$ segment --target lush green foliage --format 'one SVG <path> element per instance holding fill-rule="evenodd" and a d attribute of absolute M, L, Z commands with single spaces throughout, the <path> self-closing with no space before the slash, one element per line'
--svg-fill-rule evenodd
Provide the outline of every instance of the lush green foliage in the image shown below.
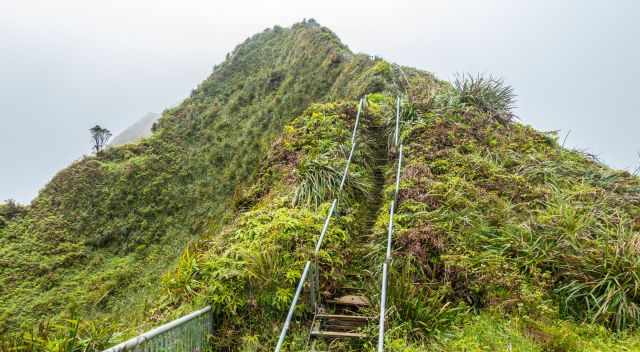
<path fill-rule="evenodd" d="M 138 143 L 108 149 L 95 156 L 84 158 L 62 171 L 43 189 L 25 214 L 7 222 L 4 215 L 0 238 L 0 333 L 7 334 L 30 329 L 45 317 L 65 319 L 109 319 L 110 324 L 126 330 L 125 337 L 183 312 L 164 309 L 168 305 L 157 284 L 158 278 L 178 261 L 183 248 L 191 240 L 214 234 L 240 210 L 252 206 L 251 187 L 260 177 L 259 170 L 264 170 L 268 151 L 287 123 L 312 103 L 344 98 L 355 99 L 379 87 L 381 74 L 373 69 L 377 62 L 364 55 L 354 55 L 327 29 L 311 21 L 288 28 L 275 27 L 256 35 L 237 47 L 189 97 L 177 107 L 164 112 L 151 137 Z M 347 184 L 350 195 L 361 195 L 369 190 L 365 167 L 355 164 L 353 174 L 363 174 Z M 321 154 L 313 154 L 316 162 L 335 169 L 340 169 L 339 160 L 346 147 L 337 139 L 340 149 L 333 160 L 323 162 Z M 321 192 L 320 196 L 309 197 L 299 193 L 304 202 L 325 202 L 322 185 L 307 185 L 308 192 Z M 330 116 L 353 119 L 354 103 L 349 103 L 348 111 L 337 109 Z M 310 180 L 315 178 L 312 172 L 300 172 L 290 177 Z M 310 213 L 295 215 L 307 222 Z M 308 157 L 302 161 L 310 166 L 314 161 Z M 340 138 L 348 138 L 349 132 L 341 133 Z"/>
<path fill-rule="evenodd" d="M 0 229 L 5 227 L 9 221 L 16 219 L 16 218 L 25 214 L 27 210 L 27 208 L 10 199 L 4 203 L 0 203 Z"/>
<path fill-rule="evenodd" d="M 54 323 L 50 321 L 44 321 L 36 326 L 30 331 L 25 332 L 21 335 L 8 337 L 0 342 L 0 351 L 61 351 L 78 352 L 102 350 L 107 348 L 114 344 L 116 335 L 113 330 L 105 327 L 106 321 L 96 322 L 81 322 L 77 320 L 62 320 Z"/>
<path fill-rule="evenodd" d="M 396 219 L 396 247 L 391 295 L 393 317 L 398 328 L 389 337 L 389 341 L 399 340 L 412 351 L 406 341 L 414 341 L 447 350 L 509 350 L 535 351 L 542 350 L 605 350 L 637 345 L 637 339 L 627 340 L 591 324 L 599 324 L 612 330 L 635 329 L 638 325 L 640 270 L 636 246 L 640 222 L 640 179 L 625 172 L 611 170 L 586 155 L 560 147 L 554 135 L 539 133 L 528 127 L 496 118 L 495 110 L 470 100 L 464 104 L 436 105 L 433 96 L 459 94 L 445 86 L 420 87 L 423 82 L 415 82 L 414 89 L 433 92 L 432 96 L 424 97 L 414 93 L 413 105 L 406 110 L 415 113 L 404 126 L 405 162 Z M 514 317 L 499 323 L 464 323 L 478 312 L 488 312 L 497 317 Z M 386 210 L 381 212 L 378 228 L 381 237 L 386 225 Z M 451 328 L 460 329 L 459 336 L 443 338 Z M 436 342 L 444 338 L 447 342 L 441 345 Z"/>
<path fill-rule="evenodd" d="M 330 291 L 339 285 L 361 286 L 374 303 L 379 297 L 379 280 L 393 187 L 395 151 L 389 147 L 394 124 L 395 95 L 404 91 L 402 135 L 405 157 L 395 226 L 393 262 L 390 274 L 387 349 L 391 351 L 577 351 L 638 350 L 640 247 L 640 180 L 628 173 L 610 170 L 587 155 L 560 147 L 555 135 L 542 133 L 512 121 L 513 90 L 498 79 L 468 75 L 451 84 L 435 79 L 431 74 L 351 52 L 327 29 L 309 21 L 286 28 L 270 28 L 240 44 L 182 104 L 165 112 L 150 138 L 84 158 L 59 173 L 28 208 L 9 203 L 0 206 L 0 349 L 83 351 L 100 348 L 211 303 L 217 319 L 213 350 L 271 351 L 304 263 L 308 259 L 340 180 L 347 155 L 359 96 L 369 94 L 347 183 L 319 257 L 321 290 Z M 305 295 L 286 343 L 288 351 L 304 350 L 307 340 L 309 311 Z M 333 342 L 331 350 L 373 350 L 373 340 L 359 343 Z M 377 315 L 376 305 L 363 313 Z M 376 335 L 373 324 L 366 331 Z"/>
<path fill-rule="evenodd" d="M 253 204 L 231 224 L 210 239 L 203 239 L 194 244 L 191 250 L 185 252 L 175 271 L 166 275 L 164 282 L 172 304 L 210 303 L 223 323 L 218 329 L 221 339 L 217 340 L 217 349 L 226 349 L 250 338 L 273 342 L 272 323 L 278 323 L 286 311 L 305 262 L 309 259 L 334 194 L 330 192 L 321 193 L 315 186 L 304 185 L 308 182 L 307 170 L 309 161 L 315 162 L 321 155 L 327 168 L 341 169 L 346 162 L 345 147 L 349 147 L 355 114 L 355 102 L 343 103 L 315 104 L 285 128 L 283 136 L 272 146 L 268 164 L 251 192 L 244 195 L 243 204 Z M 353 159 L 345 189 L 358 192 L 346 192 L 341 200 L 338 211 L 340 215 L 334 218 L 324 241 L 319 256 L 322 283 L 336 282 L 344 272 L 348 249 L 360 224 L 355 221 L 361 211 L 366 209 L 366 190 L 359 188 L 371 175 L 366 151 L 373 148 L 367 144 L 371 139 L 367 138 L 369 127 L 377 118 L 374 112 L 369 112 L 363 118 L 357 138 L 360 152 Z M 314 202 L 295 202 L 307 190 L 301 187 L 307 187 L 314 196 Z M 325 184 L 318 188 L 329 189 Z"/>

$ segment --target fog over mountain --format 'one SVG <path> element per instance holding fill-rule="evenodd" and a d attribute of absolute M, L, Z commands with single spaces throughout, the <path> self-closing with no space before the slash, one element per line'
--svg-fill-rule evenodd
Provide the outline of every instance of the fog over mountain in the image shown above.
<path fill-rule="evenodd" d="M 563 137 L 571 130 L 565 145 L 592 153 L 612 167 L 633 170 L 639 165 L 640 141 L 634 136 L 640 128 L 638 89 L 640 52 L 638 44 L 640 1 L 620 0 L 613 3 L 570 0 L 561 2 L 548 0 L 514 2 L 503 0 L 433 2 L 400 0 L 391 2 L 369 0 L 308 2 L 292 1 L 261 2 L 242 0 L 222 4 L 198 0 L 181 1 L 119 0 L 104 2 L 65 0 L 50 2 L 25 0 L 1 2 L 0 13 L 0 159 L 4 164 L 0 177 L 0 200 L 12 198 L 28 204 L 56 173 L 92 150 L 87 129 L 97 124 L 118 133 L 148 111 L 160 112 L 179 103 L 236 44 L 276 23 L 285 26 L 312 17 L 329 27 L 348 43 L 353 52 L 364 52 L 432 72 L 442 79 L 452 80 L 457 72 L 481 72 L 499 76 L 515 88 L 518 97 L 516 113 L 524 122 L 542 130 L 560 130 Z"/>
<path fill-rule="evenodd" d="M 133 142 L 150 135 L 152 131 L 153 124 L 157 121 L 160 115 L 156 113 L 146 113 L 142 118 L 126 129 L 118 134 L 109 142 L 109 146 L 116 146 L 125 144 Z"/>

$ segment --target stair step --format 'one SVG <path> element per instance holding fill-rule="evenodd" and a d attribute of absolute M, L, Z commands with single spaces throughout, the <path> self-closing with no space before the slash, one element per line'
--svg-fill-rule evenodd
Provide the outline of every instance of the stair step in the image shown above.
<path fill-rule="evenodd" d="M 370 304 L 369 300 L 366 297 L 358 295 L 345 295 L 333 300 L 329 300 L 326 302 L 340 305 L 362 307 L 369 306 Z"/>
<path fill-rule="evenodd" d="M 363 325 L 353 326 L 334 325 L 332 324 L 323 324 L 322 329 L 323 330 L 327 331 L 346 332 L 355 332 L 359 329 L 363 327 Z"/>
<path fill-rule="evenodd" d="M 362 333 L 347 332 L 331 331 L 313 331 L 312 330 L 311 335 L 315 337 L 334 338 L 366 338 L 366 335 Z"/>
<path fill-rule="evenodd" d="M 354 315 L 321 314 L 315 315 L 317 324 L 314 330 L 324 330 L 346 332 L 353 332 L 367 325 L 367 324 L 370 319 L 369 317 Z"/>
<path fill-rule="evenodd" d="M 334 320 L 356 321 L 360 321 L 367 322 L 367 321 L 375 319 L 375 318 L 370 317 L 366 316 L 354 315 L 349 315 L 329 314 L 317 314 L 316 317 L 317 319 Z"/>
<path fill-rule="evenodd" d="M 366 289 L 362 287 L 348 286 L 341 286 L 336 288 L 336 291 L 363 291 Z M 356 274 L 347 274 L 347 276 L 355 275 Z"/>

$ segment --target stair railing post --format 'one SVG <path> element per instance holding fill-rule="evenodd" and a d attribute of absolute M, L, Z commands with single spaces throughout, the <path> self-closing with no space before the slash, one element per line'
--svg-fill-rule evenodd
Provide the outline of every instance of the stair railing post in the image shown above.
<path fill-rule="evenodd" d="M 290 324 L 292 318 L 299 298 L 302 292 L 304 284 L 310 268 L 312 262 L 307 261 L 303 270 L 302 275 L 296 290 L 292 301 L 280 335 L 274 352 L 279 352 L 283 346 L 285 338 L 289 328 Z"/>
<path fill-rule="evenodd" d="M 399 137 L 400 132 L 399 132 L 400 112 L 400 98 L 398 95 L 396 102 L 396 123 L 394 135 L 394 144 L 397 148 L 399 144 Z"/>
<path fill-rule="evenodd" d="M 316 279 L 316 260 L 314 256 L 314 259 L 311 264 L 310 273 L 312 277 L 312 281 L 310 287 L 310 306 L 313 310 L 315 313 L 317 305 L 316 298 L 316 287 L 317 289 L 315 277 Z"/>
<path fill-rule="evenodd" d="M 318 255 L 314 254 L 312 266 L 313 270 L 312 275 L 313 275 L 312 279 L 311 298 L 314 314 L 318 313 L 320 295 L 319 288 L 319 270 Z"/>
<path fill-rule="evenodd" d="M 397 170 L 393 198 L 390 204 L 387 245 L 382 271 L 381 294 L 378 341 L 377 348 L 377 352 L 384 352 L 384 347 L 385 317 L 386 313 L 387 293 L 388 272 L 391 265 L 392 257 L 392 248 L 393 228 L 394 214 L 397 207 L 401 169 L 403 156 L 403 145 L 400 139 L 400 96 L 396 101 L 396 120 L 394 136 L 394 148 L 398 148 Z"/>

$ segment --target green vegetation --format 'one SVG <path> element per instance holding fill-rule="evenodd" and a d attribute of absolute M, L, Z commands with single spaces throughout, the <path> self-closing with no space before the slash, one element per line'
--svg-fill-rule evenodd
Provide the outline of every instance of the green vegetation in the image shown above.
<path fill-rule="evenodd" d="M 22 216 L 3 220 L 0 236 L 0 334 L 11 335 L 25 331 L 30 332 L 41 322 L 50 319 L 78 319 L 100 321 L 103 328 L 123 331 L 120 337 L 136 334 L 185 311 L 165 309 L 171 301 L 157 284 L 158 278 L 176 265 L 183 250 L 190 241 L 215 234 L 240 210 L 250 206 L 251 200 L 244 196 L 259 177 L 268 151 L 283 131 L 284 126 L 314 102 L 331 101 L 341 98 L 356 99 L 380 84 L 378 76 L 370 71 L 376 62 L 363 55 L 353 55 L 328 29 L 308 21 L 288 29 L 275 27 L 254 36 L 236 48 L 182 104 L 164 112 L 151 137 L 136 143 L 104 150 L 98 155 L 84 158 L 62 171 L 44 188 Z M 365 191 L 364 184 L 351 184 L 347 187 L 355 193 Z M 322 163 L 333 165 L 319 158 L 305 161 L 308 165 Z"/>
<path fill-rule="evenodd" d="M 309 162 L 323 163 L 326 169 L 340 169 L 344 167 L 355 116 L 355 102 L 343 103 L 314 104 L 285 128 L 284 134 L 272 147 L 268 157 L 268 162 L 256 184 L 240 201 L 244 204 L 253 204 L 219 234 L 194 243 L 191 250 L 185 252 L 175 271 L 166 275 L 164 281 L 173 305 L 210 303 L 222 322 L 217 330 L 215 344 L 219 351 L 239 345 L 245 340 L 257 340 L 263 345 L 273 345 L 278 334 L 273 334 L 290 303 L 293 291 L 305 262 L 312 252 L 333 196 L 332 192 L 323 192 L 332 182 L 325 184 L 323 178 L 309 175 L 315 171 L 323 175 L 324 170 L 308 170 Z M 369 183 L 371 170 L 368 165 L 367 131 L 377 116 L 370 113 L 363 119 L 358 140 L 362 147 L 350 166 L 350 175 L 344 189 L 357 191 L 354 196 L 343 198 L 338 208 L 340 215 L 333 220 L 319 256 L 323 283 L 338 280 L 346 263 L 346 250 L 361 225 L 357 220 L 360 213 L 366 209 L 367 187 L 360 187 Z M 306 199 L 312 195 L 317 202 L 293 203 L 294 199 Z M 317 182 L 308 183 L 309 177 Z"/>
<path fill-rule="evenodd" d="M 638 324 L 640 268 L 636 244 L 640 222 L 640 180 L 626 172 L 611 170 L 586 155 L 560 147 L 555 135 L 541 133 L 517 123 L 507 123 L 513 96 L 509 88 L 492 79 L 469 77 L 425 100 L 415 94 L 408 112 L 418 111 L 417 116 L 407 116 L 403 131 L 406 156 L 396 218 L 396 248 L 391 296 L 393 317 L 399 327 L 389 339 L 439 345 L 444 350 L 508 350 L 530 351 L 546 350 L 575 351 L 638 348 L 638 337 L 624 337 L 621 331 L 634 331 Z M 383 234 L 387 214 L 383 210 L 378 231 Z M 486 106 L 487 96 L 497 99 L 490 108 Z M 464 94 L 479 95 L 475 98 L 460 99 Z M 446 333 L 452 329 L 461 331 L 453 336 Z M 433 104 L 439 99 L 453 104 Z M 416 84 L 411 89 L 428 90 Z M 439 94 L 452 95 L 445 100 Z"/>
<path fill-rule="evenodd" d="M 0 229 L 4 228 L 10 220 L 16 220 L 20 216 L 24 215 L 26 211 L 26 207 L 23 206 L 10 199 L 3 203 L 0 203 Z"/>
<path fill-rule="evenodd" d="M 587 155 L 560 147 L 555 134 L 538 132 L 513 120 L 514 91 L 498 79 L 467 75 L 450 84 L 418 70 L 351 53 L 329 30 L 310 20 L 287 28 L 275 27 L 256 35 L 237 47 L 181 105 L 165 111 L 149 139 L 110 149 L 79 161 L 59 173 L 26 209 L 10 202 L 0 206 L 0 350 L 95 351 L 210 303 L 216 319 L 212 350 L 271 351 L 305 262 L 309 258 L 342 175 L 356 113 L 356 99 L 366 94 L 368 103 L 357 138 L 357 147 L 345 187 L 319 257 L 321 291 L 330 291 L 339 285 L 361 286 L 374 303 L 379 299 L 380 270 L 384 254 L 389 205 L 393 192 L 395 151 L 389 147 L 394 124 L 395 96 L 404 93 L 402 124 L 405 157 L 396 216 L 393 261 L 390 274 L 387 351 L 640 351 L 640 296 L 640 179 L 626 172 L 611 170 Z M 285 345 L 289 351 L 305 350 L 310 320 L 309 296 L 304 295 Z M 359 343 L 335 342 L 331 351 L 373 350 L 373 339 Z M 376 303 L 365 314 L 377 315 Z M 366 329 L 373 337 L 377 333 L 373 325 Z"/>

